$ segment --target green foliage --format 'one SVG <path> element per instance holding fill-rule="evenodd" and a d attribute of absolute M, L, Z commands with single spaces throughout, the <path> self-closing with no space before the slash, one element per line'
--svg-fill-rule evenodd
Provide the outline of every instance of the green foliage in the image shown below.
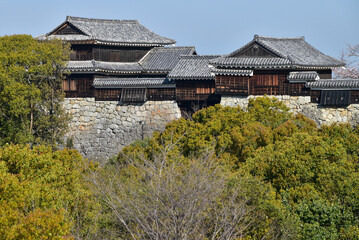
<path fill-rule="evenodd" d="M 289 109 L 284 103 L 280 101 L 275 98 L 262 97 L 260 98 L 250 99 L 248 105 L 248 112 L 253 115 L 255 120 L 265 125 L 265 126 L 276 127 L 280 124 L 288 120 L 291 116 Z"/>
<path fill-rule="evenodd" d="M 256 230 L 252 229 L 249 239 L 257 239 L 268 231 L 268 226 L 275 223 L 282 232 L 276 238 L 299 239 L 358 239 L 357 235 L 359 227 L 359 170 L 358 166 L 359 146 L 359 130 L 347 124 L 334 124 L 318 128 L 315 122 L 300 114 L 293 115 L 283 103 L 273 98 L 266 97 L 251 99 L 247 109 L 224 107 L 218 105 L 201 110 L 193 115 L 193 121 L 181 119 L 169 124 L 163 133 L 157 133 L 146 144 L 127 147 L 119 154 L 117 162 L 124 162 L 124 157 L 154 159 L 153 155 L 165 152 L 174 161 L 185 161 L 189 158 L 198 157 L 209 151 L 213 151 L 218 162 L 228 171 L 228 178 L 236 176 L 242 181 L 248 176 L 256 187 L 250 190 L 250 184 L 244 184 L 249 188 L 242 193 L 251 199 L 252 203 L 265 212 L 257 212 L 258 216 L 266 216 L 266 220 L 262 219 Z M 273 188 L 274 198 L 268 201 L 260 200 L 273 193 L 264 191 L 266 187 Z M 134 172 L 130 172 L 126 177 L 131 177 Z M 254 194 L 259 194 L 257 199 Z M 175 158 L 170 156 L 182 156 Z"/>
<path fill-rule="evenodd" d="M 64 68 L 66 63 L 69 59 L 69 45 L 65 44 L 60 41 L 54 40 L 43 42 L 38 41 L 27 35 L 14 35 L 8 36 L 0 37 L 0 103 L 0 145 L 7 143 L 28 143 L 35 144 L 44 143 L 53 145 L 60 140 L 66 129 L 68 118 L 61 106 L 61 102 L 64 96 L 61 87 L 64 76 Z"/>
<path fill-rule="evenodd" d="M 31 149 L 27 146 L 13 145 L 6 145 L 0 149 L 0 239 L 61 239 L 65 238 L 70 239 L 72 235 L 77 237 L 89 235 L 94 231 L 93 220 L 95 218 L 97 205 L 94 201 L 92 193 L 89 190 L 83 183 L 82 172 L 84 161 L 77 151 L 71 150 L 54 151 L 49 147 L 39 146 Z"/>
<path fill-rule="evenodd" d="M 330 203 L 327 201 L 320 199 L 309 200 L 305 199 L 300 202 L 296 207 L 295 211 L 301 219 L 304 224 L 303 225 L 301 234 L 302 239 L 340 239 L 340 227 L 347 227 L 353 219 L 351 212 L 346 210 L 343 206 L 338 203 Z"/>

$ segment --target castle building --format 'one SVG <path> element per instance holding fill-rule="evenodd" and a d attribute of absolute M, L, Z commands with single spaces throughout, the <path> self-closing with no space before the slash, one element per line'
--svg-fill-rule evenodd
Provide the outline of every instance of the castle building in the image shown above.
<path fill-rule="evenodd" d="M 125 146 L 136 140 L 149 136 L 155 131 L 162 131 L 169 122 L 182 117 L 190 117 L 193 112 L 202 108 L 219 103 L 225 106 L 238 106 L 245 107 L 251 97 L 266 95 L 273 95 L 284 102 L 294 113 L 302 113 L 315 121 L 320 125 L 336 122 L 347 122 L 353 125 L 359 124 L 359 80 L 332 79 L 332 69 L 345 66 L 342 62 L 322 53 L 305 41 L 304 37 L 286 38 L 263 37 L 255 35 L 252 41 L 228 55 L 197 55 L 195 47 L 174 47 L 175 41 L 152 32 L 137 21 L 127 20 L 108 20 L 73 17 L 67 17 L 64 22 L 48 33 L 38 37 L 39 40 L 54 39 L 63 39 L 71 44 L 71 56 L 66 69 L 71 73 L 63 83 L 63 89 L 66 95 L 64 106 L 72 117 L 66 137 L 73 139 L 74 147 L 84 156 L 94 160 L 103 161 L 117 154 Z"/>
<path fill-rule="evenodd" d="M 148 100 L 175 100 L 175 84 L 165 77 L 179 61 L 180 56 L 197 54 L 194 47 L 167 47 L 174 45 L 177 41 L 157 35 L 135 20 L 108 20 L 73 17 L 68 16 L 65 21 L 50 32 L 37 38 L 41 40 L 57 38 L 71 43 L 71 57 L 67 67 L 71 74 L 62 85 L 67 97 L 93 97 L 97 100 L 106 101 L 120 101 L 124 103 L 131 103 L 144 102 Z"/>
<path fill-rule="evenodd" d="M 221 96 L 278 95 L 301 96 L 310 96 L 311 102 L 323 105 L 334 105 L 343 106 L 359 102 L 359 93 L 356 81 L 342 80 L 332 80 L 332 68 L 343 67 L 344 63 L 322 53 L 305 41 L 304 37 L 288 38 L 266 37 L 255 35 L 253 40 L 237 50 L 227 55 L 219 56 L 198 56 L 194 47 L 173 47 L 176 41 L 159 35 L 146 28 L 137 21 L 133 20 L 109 20 L 73 17 L 67 17 L 65 21 L 50 32 L 39 37 L 40 40 L 56 38 L 63 39 L 71 44 L 71 60 L 68 64 L 68 69 L 71 73 L 70 77 L 62 84 L 67 97 L 93 97 L 97 100 L 106 101 L 118 101 L 122 103 L 142 103 L 148 100 L 176 100 L 182 108 L 188 108 L 194 103 L 206 106 L 215 104 L 220 102 Z"/>

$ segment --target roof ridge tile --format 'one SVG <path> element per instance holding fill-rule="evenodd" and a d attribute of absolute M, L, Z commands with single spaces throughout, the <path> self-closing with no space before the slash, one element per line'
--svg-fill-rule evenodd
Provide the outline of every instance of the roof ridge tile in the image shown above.
<path fill-rule="evenodd" d="M 101 22 L 117 22 L 132 23 L 136 23 L 134 24 L 140 23 L 139 20 L 135 20 L 119 19 L 103 19 L 91 18 L 79 17 L 71 16 L 67 16 L 65 20 L 70 22 L 73 21 L 84 21 Z"/>
<path fill-rule="evenodd" d="M 183 55 L 179 58 L 184 59 L 211 59 L 216 58 L 223 57 L 223 55 Z"/>
<path fill-rule="evenodd" d="M 272 37 L 260 35 L 255 34 L 257 35 L 254 35 L 254 39 L 270 39 L 285 40 L 297 40 L 295 39 L 301 40 L 305 40 L 305 37 L 304 36 L 292 37 Z"/>

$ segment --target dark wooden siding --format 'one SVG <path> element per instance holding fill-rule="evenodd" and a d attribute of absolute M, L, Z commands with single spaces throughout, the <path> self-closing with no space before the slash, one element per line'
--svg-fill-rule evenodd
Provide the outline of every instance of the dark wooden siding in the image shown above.
<path fill-rule="evenodd" d="M 95 89 L 94 92 L 94 96 L 96 101 L 119 101 L 120 99 L 121 93 L 121 89 Z"/>
<path fill-rule="evenodd" d="M 215 77 L 216 92 L 217 94 L 232 95 L 248 95 L 249 83 L 250 77 L 248 76 L 234 76 L 220 75 Z"/>
<path fill-rule="evenodd" d="M 317 71 L 320 78 L 321 79 L 332 79 L 332 70 L 328 69 L 330 70 L 321 70 Z"/>
<path fill-rule="evenodd" d="M 62 35 L 83 34 L 78 30 L 72 25 L 68 23 L 66 24 L 65 24 L 51 35 Z"/>
<path fill-rule="evenodd" d="M 348 106 L 350 103 L 351 91 L 349 90 L 322 90 L 321 93 L 320 101 L 320 105 L 327 106 Z"/>
<path fill-rule="evenodd" d="M 310 89 L 309 89 L 305 87 L 305 83 L 286 83 L 286 84 L 288 88 L 288 95 L 293 96 L 310 96 Z"/>
<path fill-rule="evenodd" d="M 250 77 L 246 76 L 215 76 L 216 92 L 217 94 L 228 95 L 240 95 L 244 96 L 249 95 L 280 95 L 303 96 L 310 96 L 310 89 L 305 88 L 305 83 L 288 83 L 287 78 L 289 71 L 262 71 L 255 71 L 253 76 Z"/>
<path fill-rule="evenodd" d="M 94 95 L 93 86 L 92 88 L 93 80 L 93 75 L 87 74 L 83 74 L 79 75 L 71 75 L 70 77 L 71 81 L 74 81 L 76 85 L 75 90 L 73 91 L 65 91 L 65 96 L 68 97 L 93 97 Z"/>
<path fill-rule="evenodd" d="M 147 99 L 150 100 L 156 101 L 167 100 L 174 100 L 176 99 L 176 95 L 175 88 L 168 89 L 164 88 L 159 88 L 161 89 L 147 89 Z"/>
<path fill-rule="evenodd" d="M 252 45 L 240 52 L 232 56 L 233 57 L 273 57 L 277 56 L 262 47 L 256 44 L 254 44 Z"/>
<path fill-rule="evenodd" d="M 82 45 L 72 45 L 71 50 L 70 56 L 70 60 L 92 60 L 93 58 L 93 46 L 91 45 L 84 45 L 80 44 Z"/>
<path fill-rule="evenodd" d="M 321 99 L 325 97 L 326 96 L 322 96 L 322 91 L 320 90 L 312 90 L 310 91 L 311 101 L 313 103 L 319 103 L 323 105 L 321 102 L 323 100 Z M 359 91 L 357 90 L 351 90 L 350 93 L 350 104 L 358 104 L 359 102 Z M 345 105 L 348 103 L 344 104 Z"/>
<path fill-rule="evenodd" d="M 357 90 L 352 90 L 351 93 L 351 103 L 354 104 L 358 104 L 359 102 L 359 91 Z"/>
<path fill-rule="evenodd" d="M 142 48 L 130 47 L 132 48 L 124 47 L 120 47 L 122 48 L 117 47 L 95 46 L 94 50 L 94 54 L 93 58 L 98 61 L 122 62 L 136 62 L 140 60 L 150 49 L 151 48 Z"/>
<path fill-rule="evenodd" d="M 320 99 L 321 91 L 313 90 L 310 91 L 311 102 L 314 103 L 319 103 Z"/>
<path fill-rule="evenodd" d="M 123 47 L 121 48 L 117 47 L 97 46 L 86 44 L 75 44 L 77 45 L 72 45 L 71 49 L 70 60 L 92 60 L 112 62 L 136 62 L 140 60 L 151 48 L 129 48 Z"/>
<path fill-rule="evenodd" d="M 192 80 L 184 80 L 182 81 L 177 81 L 176 84 L 176 99 L 179 100 L 205 100 L 215 93 L 215 85 L 214 80 L 190 81 Z"/>
<path fill-rule="evenodd" d="M 286 76 L 287 78 L 288 73 L 287 71 L 283 72 L 284 71 L 254 71 L 254 75 L 252 76 L 250 80 L 250 84 L 249 95 L 287 95 L 288 93 L 286 81 Z"/>

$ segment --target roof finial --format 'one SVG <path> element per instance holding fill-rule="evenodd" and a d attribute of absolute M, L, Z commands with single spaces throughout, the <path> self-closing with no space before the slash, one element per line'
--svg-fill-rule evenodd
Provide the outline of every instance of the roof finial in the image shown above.
<path fill-rule="evenodd" d="M 259 37 L 259 35 L 255 34 L 254 36 L 254 40 L 257 40 Z"/>

